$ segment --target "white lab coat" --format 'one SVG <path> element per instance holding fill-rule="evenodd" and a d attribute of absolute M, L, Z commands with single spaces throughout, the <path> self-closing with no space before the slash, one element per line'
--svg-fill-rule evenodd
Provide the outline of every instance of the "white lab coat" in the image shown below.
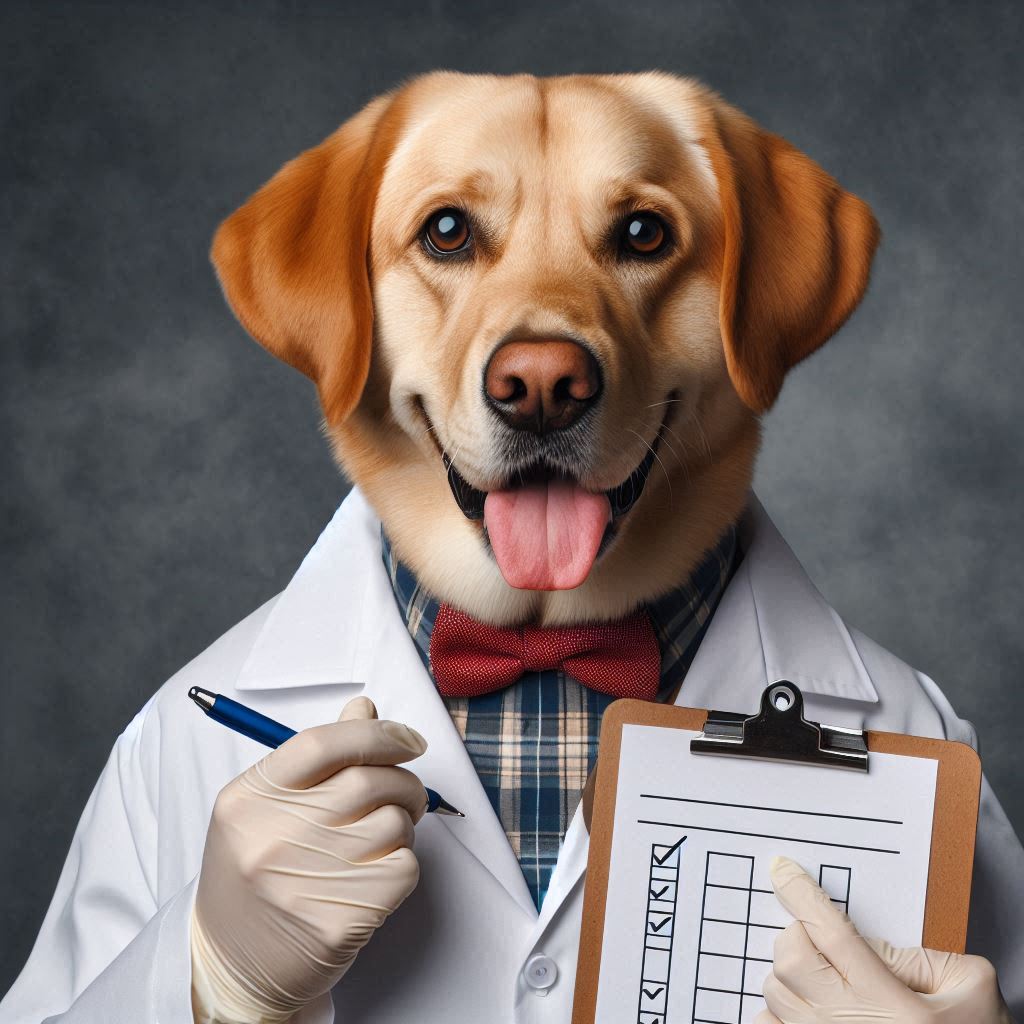
<path fill-rule="evenodd" d="M 415 830 L 422 877 L 417 890 L 371 941 L 333 992 L 297 1014 L 295 1024 L 451 1024 L 455 1022 L 565 1024 L 570 1018 L 588 841 L 579 810 L 570 826 L 539 916 L 518 865 L 461 741 L 404 628 L 381 562 L 378 520 L 359 492 L 353 490 L 284 591 L 237 625 L 162 687 L 119 737 L 82 816 L 54 896 L 28 964 L 0 1007 L 0 1024 L 35 1024 L 46 1019 L 72 1024 L 191 1024 L 188 924 L 211 806 L 219 789 L 265 753 L 252 742 L 202 717 L 185 695 L 193 683 L 237 698 L 298 729 L 331 720 L 356 693 L 371 696 L 383 717 L 406 721 L 428 738 L 430 750 L 412 766 L 427 785 L 440 790 L 468 814 L 464 820 L 428 815 Z M 755 498 L 741 523 L 746 556 L 727 589 L 678 698 L 685 704 L 740 711 L 753 709 L 768 682 L 786 678 L 802 687 L 809 717 L 844 726 L 865 727 L 976 742 L 973 728 L 957 717 L 934 683 L 844 623 L 819 594 Z M 996 962 L 1005 997 L 1024 1020 L 1024 851 L 986 782 L 977 845 L 970 948 Z M 553 961 L 558 979 L 546 993 L 531 987 L 523 967 L 537 953 Z"/>

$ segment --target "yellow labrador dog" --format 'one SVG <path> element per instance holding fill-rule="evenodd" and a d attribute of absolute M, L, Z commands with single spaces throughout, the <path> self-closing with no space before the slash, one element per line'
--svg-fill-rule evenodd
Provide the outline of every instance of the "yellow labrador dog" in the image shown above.
<path fill-rule="evenodd" d="M 490 623 L 555 625 L 615 618 L 677 585 L 743 509 L 759 443 L 759 416 L 773 404 L 788 369 L 821 346 L 845 321 L 864 294 L 879 233 L 872 211 L 806 156 L 696 82 L 660 73 L 552 78 L 428 74 L 373 102 L 318 146 L 294 159 L 219 228 L 212 256 L 229 303 L 244 326 L 265 348 L 315 380 L 335 455 L 380 515 L 397 554 L 432 593 Z"/>
<path fill-rule="evenodd" d="M 774 403 L 787 371 L 830 338 L 863 297 L 879 232 L 871 211 L 808 158 L 695 82 L 658 74 L 540 79 L 436 73 L 375 100 L 321 144 L 293 160 L 218 229 L 212 255 L 230 305 L 256 340 L 315 381 L 335 454 L 378 514 L 396 555 L 440 606 L 429 633 L 432 651 L 442 614 L 462 615 L 476 634 L 538 635 L 535 624 L 555 627 L 544 638 L 608 636 L 604 653 L 631 655 L 622 622 L 683 584 L 744 510 L 759 442 L 759 416 Z M 562 1024 L 571 1016 L 585 862 L 586 780 L 602 708 L 566 666 L 555 729 L 506 689 L 496 741 L 499 772 L 470 763 L 483 730 L 459 732 L 432 652 L 433 686 L 395 613 L 376 518 L 358 494 L 347 502 L 283 595 L 251 615 L 165 685 L 119 738 L 79 828 L 29 965 L 0 1009 L 0 1020 L 323 1021 L 420 1021 L 513 1021 Z M 826 895 L 794 862 L 779 860 L 771 879 L 796 922 L 778 934 L 760 1021 L 875 1020 L 1009 1024 L 989 961 L 863 943 Z M 811 595 L 789 603 L 775 631 L 810 661 L 819 692 L 864 701 L 886 684 L 869 720 L 927 735 L 973 738 L 930 681 L 844 625 Z M 998 895 L 1018 890 L 1024 854 L 990 792 L 979 823 L 978 944 L 1000 964 L 1019 1006 L 1024 975 L 1017 904 Z M 773 634 L 756 624 L 811 588 L 787 559 L 770 535 L 760 554 L 754 537 L 720 651 Z M 183 694 L 232 681 L 266 711 L 302 728 L 255 765 L 251 741 L 200 731 Z M 468 810 L 464 820 L 424 818 L 427 780 Z M 402 924 L 362 952 L 385 919 L 415 891 Z M 321 683 L 362 685 L 336 721 L 339 689 Z M 659 671 L 653 631 L 635 659 Z M 772 598 L 754 607 L 754 565 Z M 378 720 L 374 698 L 410 722 Z M 764 641 L 752 657 L 776 680 Z M 533 816 L 515 799 L 533 786 Z M 620 684 L 628 657 L 605 671 Z M 482 779 L 501 776 L 497 802 Z M 557 759 L 557 791 L 542 787 Z"/>

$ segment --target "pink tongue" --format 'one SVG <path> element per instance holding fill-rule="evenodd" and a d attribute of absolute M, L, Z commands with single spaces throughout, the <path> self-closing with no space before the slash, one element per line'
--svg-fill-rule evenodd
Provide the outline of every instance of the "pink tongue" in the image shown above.
<path fill-rule="evenodd" d="M 490 542 L 503 577 L 511 587 L 531 590 L 565 590 L 579 586 L 590 572 L 612 512 L 606 495 L 591 493 L 567 481 L 553 481 L 506 490 L 491 491 L 487 495 L 484 508 L 484 520 Z"/>

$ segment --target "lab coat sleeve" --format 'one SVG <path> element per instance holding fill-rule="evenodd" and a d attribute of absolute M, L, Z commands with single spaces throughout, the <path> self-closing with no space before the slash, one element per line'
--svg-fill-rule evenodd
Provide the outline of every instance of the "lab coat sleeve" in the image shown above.
<path fill-rule="evenodd" d="M 967 943 L 967 952 L 985 957 L 995 965 L 1001 989 L 1015 1020 L 1024 1022 L 1024 903 L 1019 896 L 1024 890 L 1024 849 L 987 779 L 983 777 L 982 782 Z M 966 743 L 978 750 L 979 745 L 976 732 L 971 723 L 959 718 L 939 687 L 926 675 L 918 673 L 920 684 L 941 716 L 947 738 Z"/>
<path fill-rule="evenodd" d="M 195 879 L 159 907 L 156 898 L 157 825 L 154 770 L 159 754 L 159 724 L 149 702 L 119 737 L 88 801 L 77 828 L 53 898 L 25 968 L 0 1005 L 0 1024 L 40 1024 L 45 1021 L 67 1024 L 148 1024 L 191 1024 L 188 921 L 194 896 Z"/>
<path fill-rule="evenodd" d="M 983 779 L 975 857 L 967 951 L 987 958 L 995 965 L 1001 989 L 1015 1020 L 1024 1022 L 1024 899 L 1024 850 L 987 779 Z"/>

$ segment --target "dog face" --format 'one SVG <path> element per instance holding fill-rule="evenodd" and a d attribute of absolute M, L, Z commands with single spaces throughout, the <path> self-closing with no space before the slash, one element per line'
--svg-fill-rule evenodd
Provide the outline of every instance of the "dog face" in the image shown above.
<path fill-rule="evenodd" d="M 438 73 L 375 101 L 322 144 L 293 161 L 219 228 L 212 254 L 231 306 L 257 340 L 315 380 L 338 460 L 378 511 L 398 554 L 435 594 L 488 621 L 572 622 L 618 615 L 677 584 L 743 507 L 758 443 L 758 415 L 772 404 L 788 369 L 823 343 L 849 315 L 865 289 L 878 229 L 868 209 L 804 156 L 695 83 L 659 74 L 544 79 Z"/>

